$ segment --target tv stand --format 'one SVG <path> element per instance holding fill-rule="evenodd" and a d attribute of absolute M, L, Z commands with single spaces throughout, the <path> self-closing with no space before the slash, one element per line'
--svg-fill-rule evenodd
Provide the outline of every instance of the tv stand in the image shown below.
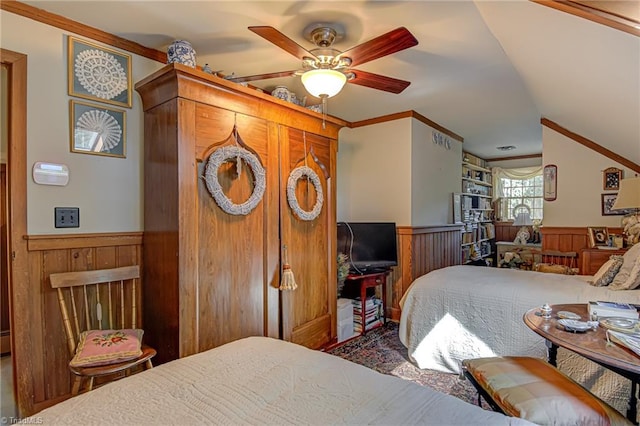
<path fill-rule="evenodd" d="M 359 286 L 361 309 L 361 325 L 362 323 L 361 335 L 365 335 L 367 331 L 380 327 L 386 323 L 386 280 L 389 269 L 385 269 L 379 272 L 366 272 L 363 274 L 350 274 L 345 278 L 345 283 L 352 283 Z M 375 287 L 380 286 L 382 287 L 382 309 L 381 322 L 368 328 L 366 326 L 366 298 L 367 288 Z"/>
<path fill-rule="evenodd" d="M 375 274 L 386 273 L 389 271 L 387 268 L 382 267 L 376 268 L 377 267 L 373 267 L 371 268 L 365 268 L 359 271 L 351 271 L 349 275 L 360 276 Z"/>

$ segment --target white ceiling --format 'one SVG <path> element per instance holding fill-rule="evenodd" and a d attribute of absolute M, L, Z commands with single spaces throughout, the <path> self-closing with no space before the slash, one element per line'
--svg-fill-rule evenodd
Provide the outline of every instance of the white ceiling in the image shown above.
<path fill-rule="evenodd" d="M 76 1 L 24 1 L 32 5 L 162 51 L 175 39 L 189 40 L 196 49 L 198 65 L 209 64 L 213 69 L 240 76 L 300 69 L 300 61 L 247 29 L 248 26 L 265 25 L 273 26 L 305 48 L 312 49 L 313 45 L 304 38 L 304 29 L 311 24 L 320 22 L 337 23 L 345 29 L 344 37 L 333 45 L 336 49 L 345 50 L 401 26 L 410 30 L 419 41 L 418 46 L 360 65 L 358 69 L 410 81 L 411 85 L 399 95 L 348 84 L 342 92 L 329 100 L 329 113 L 349 121 L 356 121 L 402 111 L 414 110 L 465 138 L 464 149 L 485 158 L 542 153 L 540 117 L 545 117 L 635 162 L 640 164 L 640 38 L 632 35 L 525 0 L 495 1 L 187 1 Z M 285 85 L 302 97 L 305 93 L 298 77 L 251 82 L 257 86 L 269 91 L 279 84 Z M 505 153 L 495 149 L 503 145 L 515 145 L 517 149 Z M 317 99 L 309 97 L 307 104 L 318 103 Z"/>

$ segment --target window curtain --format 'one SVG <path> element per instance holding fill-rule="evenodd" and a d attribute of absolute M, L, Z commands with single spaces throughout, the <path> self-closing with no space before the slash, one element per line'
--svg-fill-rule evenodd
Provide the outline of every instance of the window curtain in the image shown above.
<path fill-rule="evenodd" d="M 543 168 L 542 166 L 534 166 L 530 167 L 517 168 L 509 169 L 505 169 L 498 167 L 492 167 L 493 191 L 493 200 L 495 201 L 503 196 L 503 189 L 501 181 L 501 178 L 518 179 L 522 180 L 531 178 L 542 174 Z"/>

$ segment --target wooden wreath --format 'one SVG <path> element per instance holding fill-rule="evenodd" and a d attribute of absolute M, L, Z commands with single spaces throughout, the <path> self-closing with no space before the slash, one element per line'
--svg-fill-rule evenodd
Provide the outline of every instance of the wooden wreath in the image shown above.
<path fill-rule="evenodd" d="M 307 166 L 301 166 L 291 171 L 287 184 L 287 199 L 290 207 L 298 218 L 307 221 L 315 220 L 319 215 L 322 209 L 323 203 L 323 192 L 320 179 L 313 169 L 312 169 Z M 311 211 L 306 211 L 301 208 L 296 197 L 295 191 L 297 182 L 302 176 L 306 176 L 312 183 L 316 192 L 316 203 Z"/>
<path fill-rule="evenodd" d="M 233 215 L 247 215 L 256 207 L 261 200 L 264 194 L 266 185 L 265 171 L 260 161 L 254 154 L 247 150 L 238 146 L 226 146 L 216 150 L 210 155 L 205 172 L 205 180 L 207 188 L 216 202 L 224 212 Z M 224 193 L 218 179 L 218 170 L 222 164 L 228 161 L 239 161 L 239 159 L 244 160 L 249 166 L 254 177 L 254 187 L 253 192 L 249 198 L 243 204 L 234 204 Z"/>

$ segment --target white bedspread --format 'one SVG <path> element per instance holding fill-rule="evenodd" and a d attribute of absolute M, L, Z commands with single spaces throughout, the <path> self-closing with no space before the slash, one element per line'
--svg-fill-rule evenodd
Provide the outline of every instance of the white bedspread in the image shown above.
<path fill-rule="evenodd" d="M 454 266 L 433 271 L 415 280 L 405 294 L 400 303 L 402 309 L 399 333 L 401 342 L 407 347 L 410 358 L 421 368 L 456 373 L 460 372 L 460 361 L 466 358 L 485 357 L 499 355 L 524 355 L 546 358 L 547 350 L 543 339 L 524 324 L 523 316 L 526 311 L 544 304 L 585 303 L 591 300 L 605 300 L 640 304 L 640 290 L 613 291 L 605 287 L 595 287 L 588 284 L 589 276 L 573 276 L 507 269 L 471 266 Z M 629 381 L 581 357 L 561 349 L 558 355 L 559 368 L 619 410 L 625 413 L 630 391 Z"/>
<path fill-rule="evenodd" d="M 402 379 L 385 375 L 334 356 L 275 339 L 260 337 L 251 337 L 230 343 L 215 349 L 165 364 L 70 399 L 33 416 L 44 424 L 71 424 L 78 425 L 101 424 L 161 424 L 165 425 L 214 424 L 296 424 L 394 424 L 474 425 L 531 424 L 522 420 L 487 411 L 458 399 Z"/>

